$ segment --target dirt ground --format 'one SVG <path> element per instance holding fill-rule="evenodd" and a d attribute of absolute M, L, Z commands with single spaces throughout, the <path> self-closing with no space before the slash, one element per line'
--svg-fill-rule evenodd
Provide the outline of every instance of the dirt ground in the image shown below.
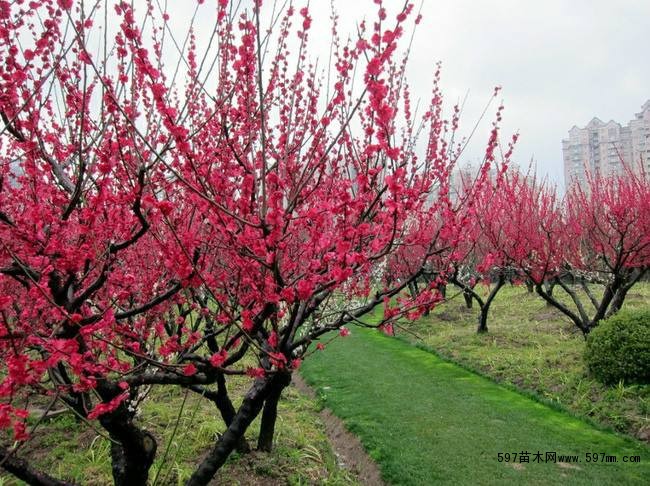
<path fill-rule="evenodd" d="M 321 418 L 325 426 L 325 430 L 334 451 L 338 459 L 340 466 L 345 468 L 354 473 L 362 484 L 370 486 L 384 486 L 378 466 L 367 454 L 358 438 L 347 430 L 343 422 L 328 409 L 323 409 L 320 413 Z M 300 375 L 294 372 L 292 380 L 293 385 L 301 392 L 313 398 L 316 396 L 314 390 L 304 381 Z"/>

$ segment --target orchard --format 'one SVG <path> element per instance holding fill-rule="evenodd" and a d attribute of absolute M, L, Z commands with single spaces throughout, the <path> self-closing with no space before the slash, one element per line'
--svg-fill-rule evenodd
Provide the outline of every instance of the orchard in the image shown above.
<path fill-rule="evenodd" d="M 25 444 L 42 433 L 33 407 L 68 409 L 78 427 L 92 427 L 109 439 L 113 482 L 118 485 L 146 484 L 162 444 L 146 427 L 142 409 L 152 389 L 181 388 L 213 403 L 224 428 L 197 462 L 187 485 L 208 484 L 235 449 L 243 453 L 251 449 L 245 434 L 255 419 L 260 418 L 256 449 L 268 452 L 273 448 L 280 399 L 304 360 L 328 351 L 324 340 L 345 340 L 350 327 L 375 327 L 390 336 L 444 302 L 446 286 L 457 288 L 480 307 L 479 331 L 487 333 L 490 304 L 503 286 L 529 281 L 542 299 L 569 319 L 585 335 L 622 307 L 629 290 L 645 276 L 650 262 L 650 187 L 646 174 L 633 171 L 615 178 L 592 177 L 587 187 L 574 186 L 562 199 L 548 183 L 517 171 L 510 162 L 518 135 L 502 137 L 498 87 L 494 92 L 493 126 L 486 139 L 483 163 L 476 177 L 455 188 L 452 173 L 462 157 L 458 107 L 443 105 L 439 68 L 433 67 L 431 93 L 412 93 L 407 77 L 409 37 L 421 19 L 414 4 L 374 1 L 352 40 L 338 38 L 336 16 L 332 16 L 331 57 L 325 68 L 312 58 L 312 13 L 307 5 L 266 2 L 199 1 L 190 28 L 179 36 L 159 1 L 0 1 L 0 249 L 0 425 L 4 430 L 0 459 L 3 470 L 30 484 L 68 484 L 21 454 Z M 237 406 L 228 391 L 231 378 L 247 379 L 247 390 Z M 198 17 L 211 19 L 205 39 L 193 27 Z M 478 284 L 492 286 L 487 299 L 476 290 Z M 195 421 L 216 420 L 214 414 Z"/>

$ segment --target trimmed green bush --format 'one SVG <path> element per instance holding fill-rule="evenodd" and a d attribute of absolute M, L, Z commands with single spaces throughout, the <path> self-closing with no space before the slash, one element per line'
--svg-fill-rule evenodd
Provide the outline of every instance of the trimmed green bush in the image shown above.
<path fill-rule="evenodd" d="M 600 323 L 588 336 L 585 357 L 587 365 L 592 374 L 600 381 L 606 384 L 615 384 L 621 381 L 628 383 L 646 384 L 650 383 L 650 311 L 646 310 L 640 311 L 622 311 Z"/>

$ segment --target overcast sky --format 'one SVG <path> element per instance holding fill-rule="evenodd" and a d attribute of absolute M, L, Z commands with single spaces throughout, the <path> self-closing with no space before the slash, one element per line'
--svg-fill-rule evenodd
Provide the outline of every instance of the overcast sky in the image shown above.
<path fill-rule="evenodd" d="M 650 0 L 445 0 L 424 0 L 422 9 L 423 19 L 416 32 L 409 73 L 414 95 L 427 98 L 435 62 L 439 60 L 443 62 L 443 88 L 447 101 L 452 104 L 469 93 L 463 121 L 466 131 L 470 130 L 496 85 L 503 86 L 504 118 L 504 135 L 518 130 L 521 137 L 515 155 L 516 162 L 525 166 L 532 160 L 536 163 L 537 171 L 563 188 L 561 141 L 573 125 L 585 126 L 594 115 L 607 122 L 611 118 L 625 125 L 650 97 Z M 332 0 L 341 18 L 340 33 L 348 31 L 365 16 L 370 20 L 376 19 L 376 5 L 370 0 Z M 312 46 L 319 56 L 326 58 L 330 37 L 314 35 L 329 30 L 330 0 L 312 0 L 310 9 L 313 20 Z M 466 155 L 475 161 L 481 157 L 490 126 L 488 118 Z M 169 10 L 193 9 L 194 3 L 187 0 L 169 0 Z M 385 0 L 384 4 L 395 13 L 404 0 Z"/>
<path fill-rule="evenodd" d="M 514 158 L 524 166 L 533 158 L 540 174 L 548 175 L 551 181 L 563 186 L 561 141 L 573 125 L 585 126 L 594 115 L 605 121 L 613 119 L 625 125 L 650 97 L 650 0 L 490 0 L 424 0 L 422 21 L 416 33 L 409 76 L 422 96 L 426 96 L 431 72 L 436 59 L 443 62 L 443 89 L 449 101 L 461 100 L 469 90 L 465 113 L 465 125 L 472 125 L 496 84 L 503 87 L 505 133 L 519 130 L 521 137 Z M 337 1 L 336 5 L 343 18 L 358 18 L 375 9 L 370 0 Z M 486 125 L 469 156 L 478 159 L 488 127 Z M 321 8 L 326 16 L 327 1 L 311 0 L 314 20 Z M 401 5 L 401 0 L 389 0 L 387 4 Z"/>

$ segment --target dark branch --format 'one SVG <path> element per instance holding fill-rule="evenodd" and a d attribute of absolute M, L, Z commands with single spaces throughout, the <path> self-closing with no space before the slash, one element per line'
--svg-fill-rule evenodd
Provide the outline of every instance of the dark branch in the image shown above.
<path fill-rule="evenodd" d="M 5 470 L 31 485 L 40 486 L 68 486 L 72 484 L 55 478 L 43 472 L 35 470 L 28 462 L 23 459 L 14 456 L 13 452 L 9 451 L 4 447 L 0 447 L 0 462 Z"/>

